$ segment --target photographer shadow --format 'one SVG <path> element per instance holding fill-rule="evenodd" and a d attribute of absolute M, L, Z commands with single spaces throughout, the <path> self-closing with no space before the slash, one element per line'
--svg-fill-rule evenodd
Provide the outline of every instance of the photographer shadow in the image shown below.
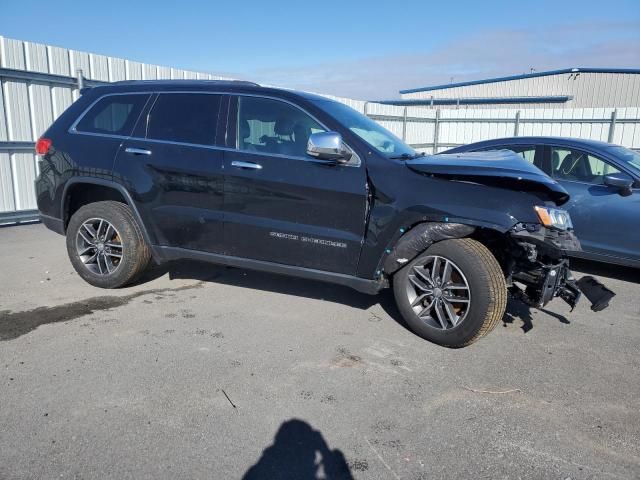
<path fill-rule="evenodd" d="M 292 419 L 282 423 L 274 438 L 273 444 L 265 448 L 259 460 L 249 468 L 242 478 L 244 480 L 260 480 L 264 479 L 281 480 L 315 480 L 320 478 L 330 480 L 353 480 L 351 472 L 344 455 L 340 450 L 336 449 L 331 450 L 321 433 L 311 427 L 308 423 L 298 419 Z"/>

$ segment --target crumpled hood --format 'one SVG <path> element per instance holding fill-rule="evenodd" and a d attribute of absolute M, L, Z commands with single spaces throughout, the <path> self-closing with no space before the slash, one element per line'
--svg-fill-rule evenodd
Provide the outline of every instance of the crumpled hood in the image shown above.
<path fill-rule="evenodd" d="M 459 181 L 464 181 L 519 191 L 544 193 L 559 206 L 569 201 L 569 194 L 561 185 L 535 166 L 509 150 L 496 151 L 427 155 L 405 162 L 408 168 L 419 173 Z"/>

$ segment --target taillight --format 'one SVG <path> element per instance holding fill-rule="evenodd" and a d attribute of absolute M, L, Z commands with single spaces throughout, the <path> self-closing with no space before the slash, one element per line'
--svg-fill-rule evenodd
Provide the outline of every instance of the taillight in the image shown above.
<path fill-rule="evenodd" d="M 52 140 L 51 140 L 47 138 L 40 138 L 37 142 L 35 148 L 36 153 L 39 155 L 43 155 L 47 154 L 52 144 Z"/>

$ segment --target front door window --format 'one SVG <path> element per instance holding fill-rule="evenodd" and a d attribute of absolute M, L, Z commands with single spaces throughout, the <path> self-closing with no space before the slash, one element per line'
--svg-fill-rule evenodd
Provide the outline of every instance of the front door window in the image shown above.
<path fill-rule="evenodd" d="M 237 146 L 239 150 L 288 156 L 305 157 L 309 136 L 314 133 L 327 131 L 318 122 L 301 110 L 285 102 L 266 98 L 239 96 L 237 135 Z"/>
<path fill-rule="evenodd" d="M 557 180 L 563 181 L 572 181 L 597 185 L 603 185 L 605 175 L 621 172 L 617 168 L 599 158 L 580 150 L 551 147 L 551 161 L 553 177 Z"/>

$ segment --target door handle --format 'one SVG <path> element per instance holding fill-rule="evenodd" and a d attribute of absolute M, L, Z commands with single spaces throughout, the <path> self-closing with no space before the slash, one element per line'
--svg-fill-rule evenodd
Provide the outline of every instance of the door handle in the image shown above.
<path fill-rule="evenodd" d="M 262 165 L 251 162 L 235 161 L 231 161 L 231 166 L 244 169 L 258 169 L 256 170 L 262 169 Z"/>
<path fill-rule="evenodd" d="M 125 150 L 126 153 L 128 153 L 136 155 L 150 155 L 152 154 L 151 150 L 143 149 L 139 148 L 127 147 Z"/>

